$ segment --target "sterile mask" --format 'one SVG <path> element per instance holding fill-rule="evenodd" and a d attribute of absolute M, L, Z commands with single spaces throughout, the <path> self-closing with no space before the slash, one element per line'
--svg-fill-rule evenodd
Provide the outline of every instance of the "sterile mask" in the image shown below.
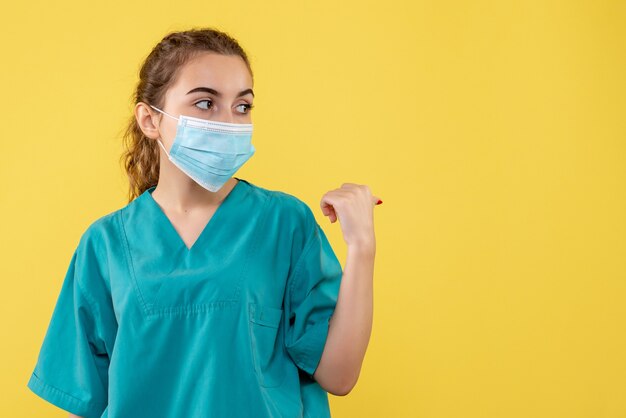
<path fill-rule="evenodd" d="M 247 160 L 255 153 L 255 149 L 251 142 L 253 125 L 221 122 L 181 115 L 177 118 L 151 105 L 150 106 L 154 109 L 178 121 L 175 137 L 169 153 L 159 138 L 157 140 L 165 152 L 171 162 L 187 175 L 207 190 L 214 192 L 218 191 Z"/>

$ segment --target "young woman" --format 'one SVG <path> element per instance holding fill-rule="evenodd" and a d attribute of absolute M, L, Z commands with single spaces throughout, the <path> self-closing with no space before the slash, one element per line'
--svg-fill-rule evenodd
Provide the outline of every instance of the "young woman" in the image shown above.
<path fill-rule="evenodd" d="M 373 208 L 379 201 L 365 185 L 347 183 L 323 195 L 319 207 L 332 223 L 339 220 L 348 251 L 344 270 L 310 209 L 302 200 L 283 192 L 266 189 L 233 175 L 253 154 L 251 112 L 254 98 L 252 73 L 246 53 L 232 37 L 216 29 L 206 28 L 168 34 L 151 52 L 142 66 L 134 98 L 135 109 L 126 133 L 127 149 L 124 160 L 130 183 L 129 204 L 94 221 L 81 236 L 68 269 L 28 387 L 41 398 L 75 415 L 88 418 L 229 417 L 330 417 L 327 393 L 346 395 L 356 383 L 371 332 L 373 301 L 373 270 L 375 251 Z"/>

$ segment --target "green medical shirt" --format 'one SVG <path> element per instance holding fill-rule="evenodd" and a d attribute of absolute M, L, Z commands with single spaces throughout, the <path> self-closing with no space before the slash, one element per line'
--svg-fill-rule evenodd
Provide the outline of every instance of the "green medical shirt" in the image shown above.
<path fill-rule="evenodd" d="M 260 187 L 240 178 L 221 204 L 189 250 L 151 194 L 155 187 L 150 188 L 127 205 L 94 221 L 84 232 L 72 256 L 36 364 L 27 386 L 38 396 L 67 411 L 86 418 L 275 417 L 330 417 L 327 392 L 312 378 L 321 358 L 342 279 L 342 267 L 308 205 L 291 194 Z"/>

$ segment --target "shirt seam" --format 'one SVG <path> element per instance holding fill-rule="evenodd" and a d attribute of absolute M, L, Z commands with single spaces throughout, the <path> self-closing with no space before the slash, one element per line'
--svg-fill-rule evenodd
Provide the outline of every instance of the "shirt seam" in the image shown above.
<path fill-rule="evenodd" d="M 127 264 L 129 275 L 131 276 L 132 284 L 135 289 L 137 293 L 138 298 L 145 315 L 150 316 L 151 312 L 151 308 L 148 308 L 147 303 L 140 287 L 137 281 L 135 272 L 134 263 L 131 256 L 130 251 L 126 229 L 123 215 L 126 208 L 123 208 L 120 212 L 118 216 L 118 221 L 121 234 L 123 250 L 124 258 Z"/>
<path fill-rule="evenodd" d="M 96 301 L 92 296 L 86 289 L 83 283 L 81 283 L 80 276 L 74 278 L 78 289 L 80 293 L 86 301 L 92 311 L 93 321 L 96 332 L 95 333 L 96 335 L 104 338 L 104 331 L 99 323 L 98 318 L 102 318 L 102 314 L 100 309 Z M 97 341 L 96 341 L 91 338 L 91 334 L 88 333 L 88 339 L 92 343 L 97 347 L 98 345 Z M 96 354 L 109 354 L 106 350 L 105 346 L 105 353 L 100 353 L 99 350 L 95 350 Z M 78 254 L 78 248 L 77 250 L 77 256 Z M 98 270 L 100 267 L 98 265 Z"/>
<path fill-rule="evenodd" d="M 308 234 L 306 242 L 301 254 L 296 262 L 293 273 L 291 281 L 289 285 L 289 296 L 291 301 L 293 293 L 293 288 L 298 278 L 304 264 L 304 260 L 306 256 L 312 247 L 314 242 L 313 236 L 316 232 L 317 226 L 318 228 L 316 221 L 314 226 L 309 234 Z"/>
<path fill-rule="evenodd" d="M 90 409 L 94 408 L 101 409 L 107 407 L 108 403 L 105 403 L 93 401 L 86 401 L 82 400 L 71 394 L 45 381 L 36 374 L 36 372 L 33 372 L 32 375 L 36 384 L 41 386 L 42 389 L 47 389 L 51 391 L 51 393 L 62 396 L 67 397 L 70 401 L 74 402 L 80 406 L 84 406 Z"/>

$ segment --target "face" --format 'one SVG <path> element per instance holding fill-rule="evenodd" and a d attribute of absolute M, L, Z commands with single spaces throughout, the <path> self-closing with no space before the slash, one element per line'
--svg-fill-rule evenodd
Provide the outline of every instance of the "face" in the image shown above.
<path fill-rule="evenodd" d="M 174 84 L 170 86 L 165 95 L 164 105 L 160 109 L 175 117 L 182 115 L 216 121 L 232 123 L 252 123 L 250 109 L 253 104 L 252 77 L 243 59 L 237 55 L 229 56 L 207 52 L 195 57 L 189 61 L 179 70 L 178 77 Z M 170 149 L 174 139 L 178 121 L 155 110 L 145 103 L 138 103 L 135 109 L 135 114 L 141 128 L 146 136 L 153 139 L 160 138 L 166 149 Z"/>

